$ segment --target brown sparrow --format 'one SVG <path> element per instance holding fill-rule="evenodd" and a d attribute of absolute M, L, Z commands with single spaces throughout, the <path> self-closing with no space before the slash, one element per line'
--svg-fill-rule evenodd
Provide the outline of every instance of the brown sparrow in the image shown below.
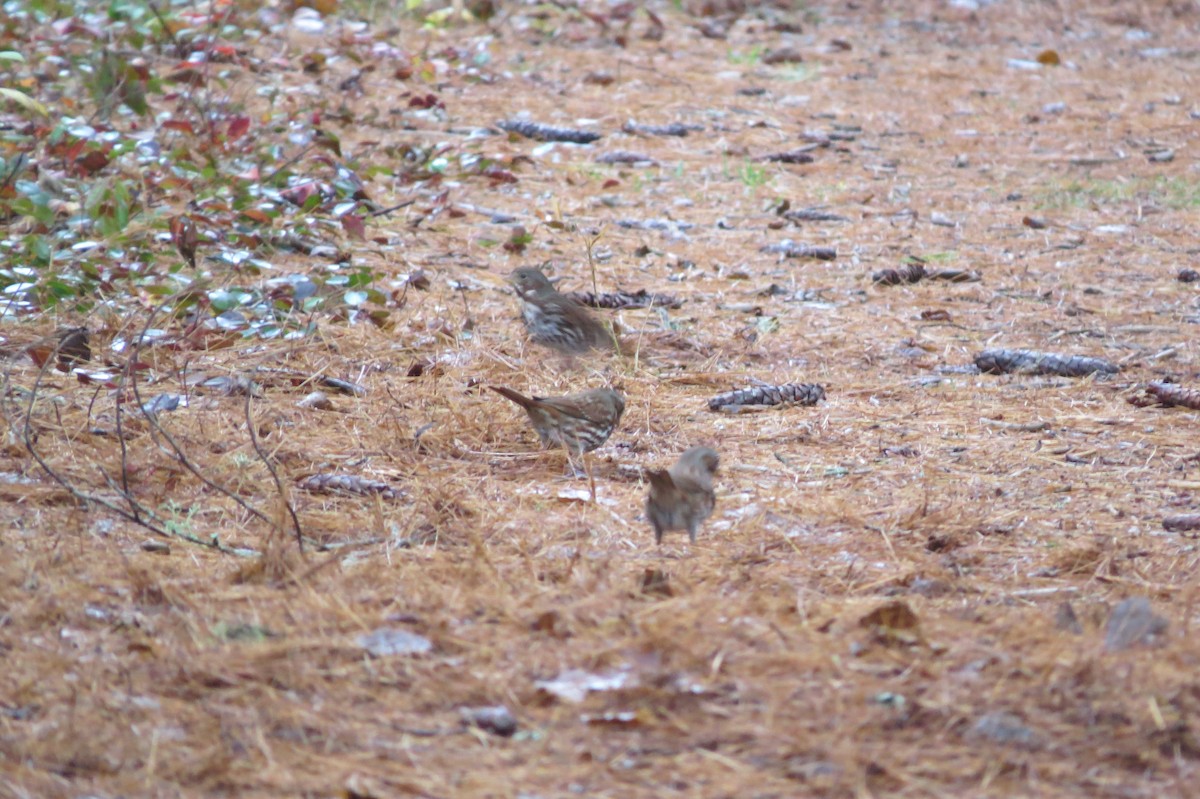
<path fill-rule="evenodd" d="M 606 442 L 616 427 L 625 409 L 624 397 L 612 389 L 594 389 L 561 397 L 528 397 L 512 389 L 501 386 L 488 387 L 521 406 L 526 412 L 543 445 L 565 447 L 569 454 L 576 455 L 594 450 Z"/>
<path fill-rule="evenodd" d="M 698 527 L 713 513 L 715 502 L 713 480 L 719 461 L 718 453 L 711 448 L 700 446 L 685 451 L 677 462 L 667 470 L 647 470 L 650 488 L 646 504 L 646 513 L 654 529 L 656 543 L 661 544 L 664 531 L 686 529 L 691 542 L 695 544 Z"/>
<path fill-rule="evenodd" d="M 540 269 L 526 267 L 517 269 L 508 278 L 521 301 L 523 320 L 533 342 L 546 346 L 567 354 L 581 354 L 593 349 L 612 349 L 616 345 L 612 333 L 589 310 L 572 299 L 559 293 Z"/>

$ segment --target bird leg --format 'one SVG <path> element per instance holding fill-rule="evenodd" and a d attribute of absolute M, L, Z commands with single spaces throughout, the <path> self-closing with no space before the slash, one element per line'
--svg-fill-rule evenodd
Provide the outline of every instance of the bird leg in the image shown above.
<path fill-rule="evenodd" d="M 577 478 L 586 478 L 588 482 L 590 493 L 590 502 L 595 505 L 597 495 L 594 477 L 591 466 L 591 462 L 586 453 L 580 454 L 580 459 L 582 466 L 582 472 L 575 466 L 574 476 Z"/>
<path fill-rule="evenodd" d="M 564 443 L 563 450 L 567 459 L 566 475 L 575 478 L 586 477 L 590 488 L 590 503 L 596 504 L 596 489 L 594 477 L 591 470 L 591 465 L 586 452 L 579 452 L 579 458 L 583 467 L 582 472 L 575 463 L 570 450 Z"/>
<path fill-rule="evenodd" d="M 583 461 L 590 488 L 590 498 L 591 504 L 595 505 L 597 503 L 596 494 L 596 487 L 593 475 L 590 467 L 590 463 L 586 453 L 581 453 L 581 460 Z"/>

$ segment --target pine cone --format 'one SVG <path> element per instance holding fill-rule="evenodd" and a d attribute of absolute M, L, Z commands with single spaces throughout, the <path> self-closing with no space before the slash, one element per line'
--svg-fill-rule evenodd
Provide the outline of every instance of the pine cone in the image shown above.
<path fill-rule="evenodd" d="M 898 268 L 886 268 L 877 272 L 872 275 L 873 282 L 884 285 L 896 285 L 904 283 L 916 283 L 927 277 L 928 273 L 921 263 L 912 262 L 903 265 Z"/>
<path fill-rule="evenodd" d="M 602 138 L 600 134 L 589 131 L 556 127 L 527 120 L 516 119 L 502 121 L 496 124 L 500 129 L 540 141 L 556 141 L 587 144 Z"/>
<path fill-rule="evenodd" d="M 824 388 L 816 384 L 804 384 L 788 383 L 781 385 L 769 385 L 750 387 L 724 393 L 710 399 L 708 404 L 709 410 L 716 411 L 727 409 L 732 411 L 742 406 L 771 406 L 796 404 L 809 406 L 814 405 L 826 397 Z"/>
<path fill-rule="evenodd" d="M 1095 373 L 1106 374 L 1113 374 L 1121 371 L 1118 365 L 1104 359 L 1084 356 L 1072 356 L 1019 349 L 988 349 L 978 353 L 974 362 L 982 373 L 1017 373 L 1039 375 L 1049 374 L 1072 377 L 1084 377 Z"/>
<path fill-rule="evenodd" d="M 618 291 L 614 292 L 595 293 L 584 291 L 572 292 L 562 295 L 582 305 L 597 308 L 611 309 L 642 308 L 650 307 L 661 308 L 680 308 L 683 301 L 672 295 L 652 293 L 643 288 L 635 292 Z"/>
<path fill-rule="evenodd" d="M 1143 407 L 1157 405 L 1164 407 L 1179 406 L 1200 411 L 1200 390 L 1186 388 L 1180 385 L 1156 381 L 1153 381 L 1142 386 L 1142 393 L 1129 397 L 1129 402 L 1135 405 Z"/>

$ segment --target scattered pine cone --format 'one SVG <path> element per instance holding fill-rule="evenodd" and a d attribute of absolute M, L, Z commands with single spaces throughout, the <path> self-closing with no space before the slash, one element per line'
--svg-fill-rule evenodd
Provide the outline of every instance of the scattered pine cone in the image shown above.
<path fill-rule="evenodd" d="M 655 159 L 645 154 L 626 150 L 615 150 L 598 155 L 595 159 L 597 163 L 609 165 L 615 165 L 619 164 L 630 165 L 652 165 L 657 166 L 659 162 Z"/>
<path fill-rule="evenodd" d="M 1164 517 L 1162 524 L 1165 530 L 1176 532 L 1200 531 L 1200 514 L 1184 514 L 1179 515 Z"/>
<path fill-rule="evenodd" d="M 834 213 L 825 211 L 815 208 L 802 209 L 783 211 L 782 216 L 790 221 L 798 223 L 803 222 L 840 222 L 849 221 L 848 217 Z"/>
<path fill-rule="evenodd" d="M 806 145 L 802 147 L 788 151 L 777 152 L 765 155 L 755 159 L 761 162 L 769 162 L 791 164 L 804 164 L 813 163 L 814 157 L 810 154 L 809 150 L 814 149 L 820 145 Z"/>
<path fill-rule="evenodd" d="M 314 493 L 340 493 L 366 495 L 377 494 L 386 499 L 393 499 L 397 497 L 399 492 L 387 483 L 369 479 L 354 475 L 326 474 L 315 474 L 300 480 L 297 484 L 300 489 Z"/>
<path fill-rule="evenodd" d="M 665 125 L 642 125 L 630 120 L 622 128 L 622 132 L 643 135 L 685 137 L 692 131 L 703 131 L 704 127 L 700 125 L 677 123 L 673 123 Z"/>
<path fill-rule="evenodd" d="M 760 248 L 760 252 L 771 254 L 778 254 L 787 258 L 808 258 L 831 261 L 837 258 L 836 249 L 832 247 L 812 246 L 794 243 L 789 240 L 775 244 L 766 245 Z"/>
<path fill-rule="evenodd" d="M 560 128 L 526 120 L 506 120 L 496 124 L 500 129 L 536 140 L 550 142 L 565 142 L 581 144 L 588 144 L 601 138 L 601 134 L 576 129 Z"/>
<path fill-rule="evenodd" d="M 620 309 L 650 307 L 669 308 L 679 308 L 683 304 L 682 300 L 672 295 L 652 293 L 643 288 L 635 292 L 628 292 L 622 291 L 597 293 L 585 291 L 569 292 L 565 295 L 578 303 L 589 307 L 614 310 Z"/>
<path fill-rule="evenodd" d="M 897 269 L 889 268 L 881 270 L 872 274 L 873 282 L 880 285 L 894 285 L 914 283 L 924 280 L 939 280 L 949 282 L 979 282 L 982 278 L 979 272 L 959 269 L 948 269 L 930 270 L 918 262 L 911 262 Z"/>
<path fill-rule="evenodd" d="M 817 384 L 806 384 L 788 383 L 781 385 L 771 385 L 755 386 L 724 393 L 710 399 L 708 403 L 709 410 L 736 413 L 744 406 L 758 406 L 762 407 L 796 405 L 813 406 L 826 397 L 824 387 Z"/>
<path fill-rule="evenodd" d="M 975 356 L 975 363 L 981 372 L 998 374 L 1007 373 L 1017 373 L 1039 375 L 1056 375 L 1072 377 L 1081 377 L 1093 374 L 1115 374 L 1121 370 L 1119 366 L 1105 359 L 1082 356 L 1075 356 L 1018 349 L 987 349 Z"/>
<path fill-rule="evenodd" d="M 873 282 L 883 285 L 896 285 L 904 283 L 917 283 L 928 276 L 928 272 L 922 264 L 914 262 L 903 265 L 899 269 L 891 268 L 884 269 L 874 273 L 872 277 Z"/>
<path fill-rule="evenodd" d="M 1165 407 L 1178 406 L 1189 408 L 1195 410 L 1200 410 L 1200 390 L 1194 389 L 1188 389 L 1176 384 L 1155 381 L 1142 386 L 1142 392 L 1129 398 L 1130 403 L 1140 407 L 1153 406 Z"/>

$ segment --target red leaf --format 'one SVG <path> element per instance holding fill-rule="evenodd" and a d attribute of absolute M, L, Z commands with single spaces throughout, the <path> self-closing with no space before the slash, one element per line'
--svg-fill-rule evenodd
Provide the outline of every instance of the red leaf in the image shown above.
<path fill-rule="evenodd" d="M 247 133 L 250 127 L 251 122 L 248 116 L 237 116 L 232 119 L 228 127 L 227 138 L 230 141 L 235 141 Z"/>
<path fill-rule="evenodd" d="M 194 134 L 195 132 L 193 125 L 188 120 L 168 119 L 161 123 L 162 128 L 169 130 L 174 130 Z"/>
<path fill-rule="evenodd" d="M 170 82 L 183 83 L 192 86 L 199 86 L 205 84 L 206 78 L 203 70 L 196 65 L 189 62 L 183 62 L 178 67 L 166 75 L 165 79 Z"/>
<path fill-rule="evenodd" d="M 60 158 L 64 161 L 74 161 L 79 158 L 83 150 L 87 143 L 83 140 L 67 140 L 49 148 L 50 153 Z"/>
<path fill-rule="evenodd" d="M 426 109 L 438 107 L 443 108 L 445 107 L 442 101 L 436 95 L 429 93 L 422 97 L 414 97 L 410 99 L 408 105 L 415 108 Z"/>
<path fill-rule="evenodd" d="M 29 348 L 27 351 L 36 366 L 40 368 L 48 361 L 54 350 L 47 346 L 35 346 Z"/>
<path fill-rule="evenodd" d="M 196 228 L 192 220 L 186 216 L 176 216 L 171 218 L 169 225 L 172 240 L 181 256 L 186 260 L 191 267 L 195 269 L 198 238 Z"/>
<path fill-rule="evenodd" d="M 244 209 L 241 213 L 242 217 L 261 225 L 270 225 L 272 221 L 271 217 L 266 213 L 258 209 Z"/>
<path fill-rule="evenodd" d="M 110 159 L 106 153 L 97 150 L 94 150 L 76 159 L 75 164 L 81 173 L 91 176 L 95 174 L 108 165 Z"/>
<path fill-rule="evenodd" d="M 491 166 L 484 170 L 484 175 L 495 184 L 504 183 L 514 183 L 518 182 L 518 178 L 510 172 L 494 166 Z"/>
<path fill-rule="evenodd" d="M 81 34 L 95 39 L 99 39 L 103 37 L 103 32 L 97 28 L 87 24 L 76 18 L 73 17 L 65 20 L 60 20 L 53 24 L 52 28 L 58 36 L 65 38 L 77 34 Z"/>
<path fill-rule="evenodd" d="M 345 214 L 340 219 L 343 228 L 351 238 L 360 241 L 365 240 L 365 226 L 362 217 L 352 214 Z"/>

